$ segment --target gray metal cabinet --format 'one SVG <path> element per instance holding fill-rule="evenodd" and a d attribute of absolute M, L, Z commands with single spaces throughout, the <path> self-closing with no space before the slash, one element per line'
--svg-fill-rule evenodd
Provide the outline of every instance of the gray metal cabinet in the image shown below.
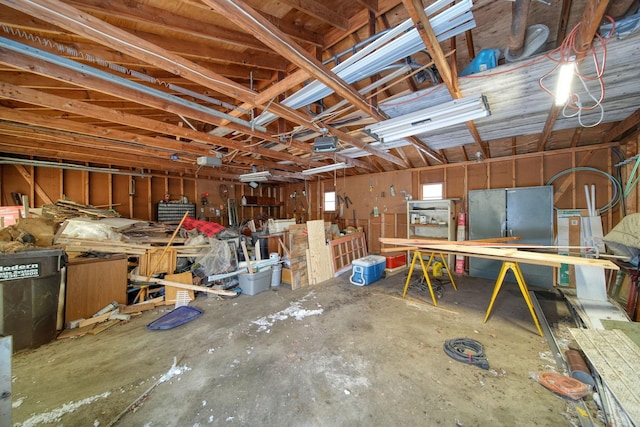
<path fill-rule="evenodd" d="M 469 233 L 470 239 L 479 239 L 509 236 L 516 236 L 521 237 L 521 243 L 552 245 L 553 241 L 553 186 L 529 187 L 483 190 L 474 190 L 469 192 Z M 548 288 L 553 286 L 553 268 L 521 263 L 520 266 L 527 285 Z M 502 261 L 477 258 L 472 257 L 469 261 L 469 275 L 496 280 L 501 267 Z M 509 273 L 505 280 L 515 281 L 513 274 Z"/>

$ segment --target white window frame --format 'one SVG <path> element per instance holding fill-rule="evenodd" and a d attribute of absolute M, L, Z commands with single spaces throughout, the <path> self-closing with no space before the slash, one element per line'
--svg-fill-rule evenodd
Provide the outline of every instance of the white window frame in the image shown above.
<path fill-rule="evenodd" d="M 324 211 L 327 212 L 335 212 L 337 208 L 337 195 L 336 191 L 325 191 L 324 194 L 323 203 Z"/>
<path fill-rule="evenodd" d="M 443 200 L 443 195 L 444 187 L 443 183 L 431 183 L 427 184 L 422 184 L 422 200 Z"/>

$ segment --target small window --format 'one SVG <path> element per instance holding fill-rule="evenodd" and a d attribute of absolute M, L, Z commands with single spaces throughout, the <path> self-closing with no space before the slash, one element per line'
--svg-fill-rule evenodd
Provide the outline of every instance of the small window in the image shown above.
<path fill-rule="evenodd" d="M 324 195 L 324 211 L 327 212 L 332 212 L 336 210 L 336 194 L 335 190 L 330 192 L 325 192 Z"/>
<path fill-rule="evenodd" d="M 422 200 L 439 200 L 443 199 L 443 183 L 434 183 L 432 184 L 424 184 L 422 188 Z"/>

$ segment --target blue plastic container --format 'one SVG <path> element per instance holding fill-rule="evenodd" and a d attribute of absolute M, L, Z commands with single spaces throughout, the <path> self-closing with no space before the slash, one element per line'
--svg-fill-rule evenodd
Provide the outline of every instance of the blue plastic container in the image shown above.
<path fill-rule="evenodd" d="M 380 279 L 384 271 L 386 264 L 386 259 L 384 256 L 374 255 L 369 255 L 369 256 L 357 259 L 352 262 L 352 273 L 350 277 L 350 282 L 355 285 L 361 286 L 368 285 Z"/>
<path fill-rule="evenodd" d="M 501 49 L 485 49 L 480 51 L 476 57 L 472 60 L 470 64 L 466 66 L 460 74 L 461 77 L 480 72 L 496 67 L 501 53 Z"/>

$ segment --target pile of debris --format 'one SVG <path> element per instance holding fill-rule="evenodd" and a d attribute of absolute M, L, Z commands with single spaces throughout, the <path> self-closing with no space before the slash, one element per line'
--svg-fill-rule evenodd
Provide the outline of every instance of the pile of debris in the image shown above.
<path fill-rule="evenodd" d="M 83 217 L 96 218 L 111 218 L 120 216 L 115 210 L 105 210 L 94 206 L 81 204 L 67 200 L 57 200 L 54 204 L 44 205 L 42 209 L 42 216 L 48 218 L 61 222 L 69 218 Z"/>

